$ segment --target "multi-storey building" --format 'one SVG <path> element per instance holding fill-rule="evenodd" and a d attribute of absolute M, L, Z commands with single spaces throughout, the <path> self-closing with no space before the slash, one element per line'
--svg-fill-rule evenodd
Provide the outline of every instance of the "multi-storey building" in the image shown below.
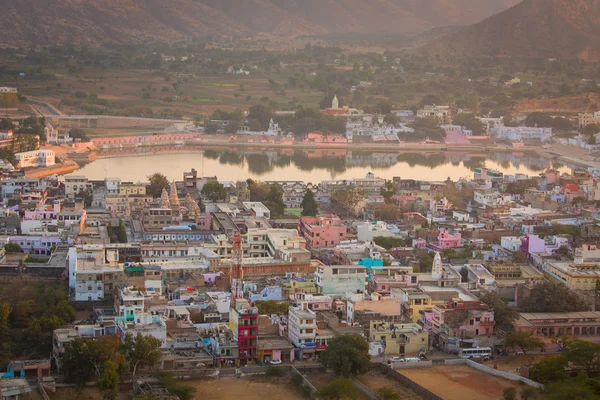
<path fill-rule="evenodd" d="M 346 240 L 347 234 L 347 228 L 338 216 L 333 214 L 312 217 L 301 217 L 299 225 L 299 232 L 306 240 L 307 248 L 311 250 L 317 250 L 326 247 L 333 247 L 341 241 Z"/>
<path fill-rule="evenodd" d="M 328 294 L 342 294 L 350 291 L 355 293 L 365 291 L 368 283 L 367 278 L 367 267 L 355 265 L 345 266 L 334 265 L 336 266 L 318 265 L 314 274 L 314 282 L 317 287 L 319 293 Z"/>
<path fill-rule="evenodd" d="M 397 354 L 401 356 L 416 356 L 427 353 L 429 345 L 429 333 L 420 325 L 416 323 L 396 323 L 377 320 L 371 320 L 369 327 L 369 342 L 380 342 L 384 350 L 384 354 Z"/>
<path fill-rule="evenodd" d="M 173 224 L 173 214 L 172 209 L 168 208 L 144 208 L 142 218 L 143 230 L 160 230 Z"/>
<path fill-rule="evenodd" d="M 600 312 L 585 311 L 583 312 L 545 313 L 520 313 L 518 318 L 513 324 L 517 332 L 527 332 L 540 337 L 584 336 L 586 337 L 595 336 L 600 336 Z"/>
<path fill-rule="evenodd" d="M 229 323 L 230 329 L 237 341 L 239 352 L 239 361 L 240 365 L 246 365 L 256 360 L 257 358 L 258 319 L 258 309 L 251 306 L 249 302 L 245 299 L 235 299 L 230 310 Z"/>
<path fill-rule="evenodd" d="M 91 191 L 93 188 L 93 183 L 89 182 L 87 177 L 83 176 L 75 175 L 66 175 L 65 178 L 65 196 L 69 198 L 73 198 L 77 196 L 80 191 Z"/>
<path fill-rule="evenodd" d="M 305 358 L 315 354 L 316 350 L 317 318 L 316 314 L 312 311 L 308 309 L 308 305 L 304 303 L 299 307 L 292 307 L 289 309 L 288 320 L 288 338 L 296 348 L 300 349 L 300 353 L 298 358 Z"/>
<path fill-rule="evenodd" d="M 417 111 L 417 118 L 434 118 L 438 120 L 441 124 L 447 124 L 451 123 L 452 117 L 451 111 L 449 106 L 425 105 L 423 109 Z"/>
<path fill-rule="evenodd" d="M 74 301 L 98 301 L 107 298 L 112 298 L 116 290 L 124 281 L 125 277 L 123 267 L 119 262 L 119 247 L 112 245 L 109 249 L 102 245 L 77 245 L 69 249 L 68 259 L 69 271 L 69 286 L 74 293 Z"/>
<path fill-rule="evenodd" d="M 55 165 L 55 155 L 54 151 L 50 150 L 36 150 L 32 151 L 22 152 L 15 154 L 15 158 L 17 162 L 17 168 L 38 167 L 46 167 Z"/>

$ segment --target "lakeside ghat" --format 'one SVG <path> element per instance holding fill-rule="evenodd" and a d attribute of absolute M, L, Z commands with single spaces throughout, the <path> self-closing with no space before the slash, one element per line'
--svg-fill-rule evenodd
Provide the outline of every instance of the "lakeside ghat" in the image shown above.
<path fill-rule="evenodd" d="M 170 179 L 179 179 L 182 172 L 195 168 L 203 176 L 216 176 L 221 180 L 235 181 L 250 178 L 264 180 L 294 180 L 315 182 L 332 179 L 351 179 L 371 172 L 380 177 L 388 179 L 398 176 L 407 179 L 445 180 L 449 178 L 453 180 L 472 177 L 475 169 L 484 167 L 510 174 L 536 175 L 550 167 L 561 168 L 565 165 L 532 153 L 486 152 L 396 152 L 350 152 L 343 150 L 316 151 L 312 152 L 277 149 L 243 149 L 164 147 L 153 151 L 138 149 L 107 150 L 98 152 L 98 159 L 82 167 L 76 174 L 86 176 L 90 179 L 103 179 L 117 175 L 128 181 L 146 181 L 146 176 L 158 170 Z"/>

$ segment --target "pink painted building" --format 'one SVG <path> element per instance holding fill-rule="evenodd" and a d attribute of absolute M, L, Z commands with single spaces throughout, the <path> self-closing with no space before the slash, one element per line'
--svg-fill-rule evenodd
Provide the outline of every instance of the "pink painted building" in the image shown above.
<path fill-rule="evenodd" d="M 307 249 L 318 249 L 326 247 L 333 247 L 341 241 L 346 240 L 347 236 L 347 228 L 336 214 L 328 214 L 314 217 L 305 216 L 300 219 L 298 228 L 300 235 L 305 238 L 307 245 Z"/>
<path fill-rule="evenodd" d="M 333 298 L 328 295 L 319 295 L 307 293 L 295 293 L 290 295 L 290 299 L 295 303 L 299 304 L 302 303 L 306 303 L 308 310 L 317 311 L 332 310 Z"/>
<path fill-rule="evenodd" d="M 207 213 L 202 213 L 196 217 L 196 228 L 199 230 L 205 230 L 207 231 L 212 229 L 211 222 L 212 224 L 212 218 L 210 212 L 205 212 Z"/>
<path fill-rule="evenodd" d="M 347 140 L 344 136 L 337 134 L 333 134 L 329 133 L 325 134 L 320 132 L 311 132 L 306 135 L 305 139 L 303 139 L 303 143 L 308 144 L 319 144 L 323 145 L 332 144 L 347 144 Z"/>
<path fill-rule="evenodd" d="M 43 220 L 56 219 L 59 212 L 61 212 L 61 205 L 59 201 L 55 201 L 53 205 L 42 204 L 32 210 L 25 210 L 24 215 L 24 220 Z"/>
<path fill-rule="evenodd" d="M 107 137 L 92 138 L 91 141 L 95 146 L 112 146 L 146 144 L 166 144 L 172 142 L 189 140 L 200 137 L 202 133 L 195 132 L 193 133 L 183 133 L 161 134 L 138 136 Z"/>
<path fill-rule="evenodd" d="M 447 230 L 440 229 L 437 239 L 436 243 L 431 244 L 431 247 L 435 250 L 441 250 L 462 247 L 462 238 L 460 232 L 455 235 L 450 234 Z"/>
<path fill-rule="evenodd" d="M 398 273 L 393 276 L 381 275 L 374 275 L 370 283 L 372 291 L 383 294 L 387 294 L 391 293 L 391 289 L 394 288 L 417 286 L 418 282 L 418 278 L 417 275 L 406 274 L 402 273 Z"/>

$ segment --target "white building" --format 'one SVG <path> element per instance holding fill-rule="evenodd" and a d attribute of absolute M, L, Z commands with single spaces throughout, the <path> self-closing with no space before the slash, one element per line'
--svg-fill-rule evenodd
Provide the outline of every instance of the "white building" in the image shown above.
<path fill-rule="evenodd" d="M 378 221 L 374 222 L 359 222 L 355 223 L 357 230 L 357 237 L 359 241 L 368 242 L 372 241 L 374 237 L 380 236 L 387 237 L 395 237 L 399 235 L 400 231 L 398 227 L 394 225 L 385 223 L 384 221 Z"/>
<path fill-rule="evenodd" d="M 15 156 L 17 163 L 17 168 L 38 167 L 44 167 L 51 166 L 55 165 L 55 152 L 51 150 L 35 150 L 26 152 L 16 153 Z"/>
<path fill-rule="evenodd" d="M 451 122 L 451 111 L 449 106 L 425 105 L 423 109 L 417 111 L 417 118 L 434 118 L 438 119 L 441 123 L 446 124 Z"/>
<path fill-rule="evenodd" d="M 520 249 L 522 242 L 521 243 L 521 238 L 516 236 L 503 236 L 501 239 L 501 246 L 502 248 L 512 252 L 518 251 Z"/>
<path fill-rule="evenodd" d="M 313 345 L 315 343 L 317 327 L 317 318 L 315 313 L 307 308 L 307 303 L 303 303 L 301 307 L 290 307 L 288 317 L 288 337 L 295 347 L 300 347 Z"/>
<path fill-rule="evenodd" d="M 252 212 L 253 216 L 260 217 L 264 217 L 268 219 L 270 219 L 270 211 L 263 203 L 259 202 L 242 202 L 243 206 L 248 210 Z"/>
<path fill-rule="evenodd" d="M 70 248 L 68 255 L 69 279 L 69 286 L 74 292 L 74 297 L 75 301 L 99 301 L 111 296 L 124 276 L 123 266 L 118 264 L 119 254 L 118 247 L 105 248 L 103 245 L 78 245 Z"/>
<path fill-rule="evenodd" d="M 515 141 L 520 141 L 528 139 L 537 139 L 543 141 L 550 141 L 552 138 L 552 128 L 546 128 L 528 127 L 520 126 L 518 127 L 498 127 L 491 130 L 495 133 L 496 139 Z"/>
<path fill-rule="evenodd" d="M 68 198 L 72 198 L 76 197 L 79 192 L 83 190 L 84 191 L 92 190 L 93 188 L 92 183 L 88 182 L 88 178 L 84 176 L 76 175 L 66 175 L 65 178 L 65 196 Z"/>
<path fill-rule="evenodd" d="M 119 194 L 119 188 L 121 183 L 121 179 L 119 178 L 106 178 L 105 180 L 106 190 L 106 194 L 109 195 L 115 195 Z"/>
<path fill-rule="evenodd" d="M 59 134 L 59 130 L 48 123 L 44 128 L 44 133 L 48 142 L 48 143 L 56 145 L 72 143 L 73 139 L 69 135 L 69 134 L 66 130 L 63 134 Z"/>
<path fill-rule="evenodd" d="M 511 202 L 511 194 L 503 194 L 499 192 L 494 190 L 487 190 L 478 190 L 474 192 L 474 201 L 479 204 L 485 206 L 490 206 L 503 205 L 507 204 Z"/>

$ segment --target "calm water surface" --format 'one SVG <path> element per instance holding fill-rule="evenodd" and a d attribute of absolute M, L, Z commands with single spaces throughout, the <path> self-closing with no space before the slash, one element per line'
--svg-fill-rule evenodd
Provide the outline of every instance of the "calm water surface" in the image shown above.
<path fill-rule="evenodd" d="M 496 169 L 507 174 L 523 173 L 529 175 L 536 175 L 552 166 L 568 171 L 567 166 L 554 163 L 550 160 L 532 154 L 514 153 L 473 154 L 457 152 L 429 153 L 382 153 L 330 150 L 318 152 L 270 150 L 251 150 L 181 149 L 167 148 L 162 149 L 143 149 L 121 150 L 100 154 L 98 159 L 72 174 L 86 176 L 90 179 L 99 180 L 109 177 L 118 177 L 126 181 L 145 181 L 147 176 L 155 172 L 161 172 L 170 179 L 181 180 L 184 172 L 195 168 L 200 176 L 217 176 L 219 180 L 228 181 L 244 180 L 248 178 L 259 180 L 296 180 L 308 182 L 317 182 L 333 179 L 349 179 L 361 177 L 372 171 L 376 176 L 388 179 L 398 176 L 404 179 L 435 180 L 473 178 L 473 169 L 481 167 Z"/>

